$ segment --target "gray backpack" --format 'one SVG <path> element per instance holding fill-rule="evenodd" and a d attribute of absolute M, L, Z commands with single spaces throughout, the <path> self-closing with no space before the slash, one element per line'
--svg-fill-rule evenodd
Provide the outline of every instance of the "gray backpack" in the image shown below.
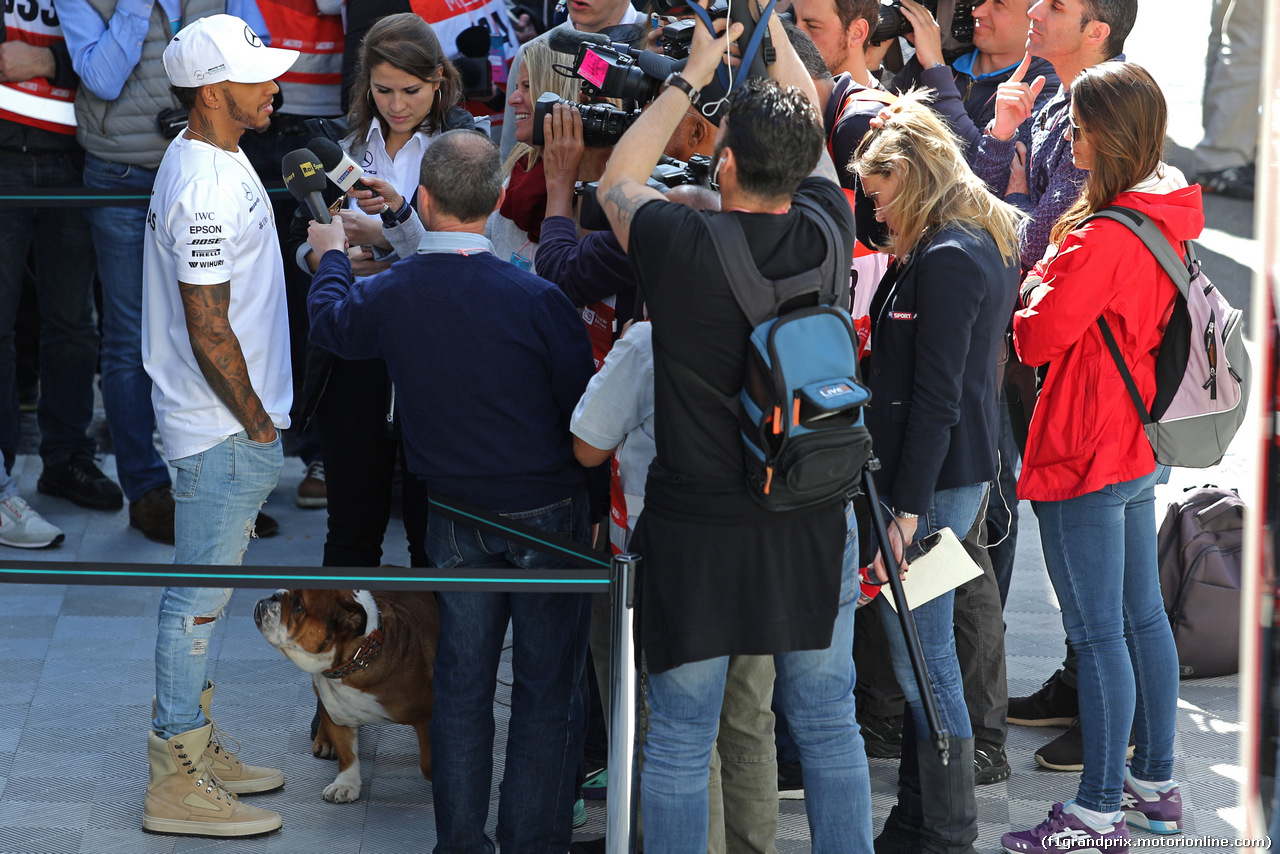
<path fill-rule="evenodd" d="M 1174 467 L 1207 468 L 1220 462 L 1246 414 L 1251 366 L 1243 342 L 1243 312 L 1232 307 L 1202 271 L 1191 242 L 1184 243 L 1185 262 L 1149 217 L 1136 210 L 1112 205 L 1089 218 L 1109 218 L 1126 226 L 1142 240 L 1180 291 L 1162 341 L 1156 364 L 1157 393 L 1148 412 L 1107 322 L 1100 316 L 1097 322 L 1141 418 L 1157 462 Z"/>
<path fill-rule="evenodd" d="M 1173 629 L 1181 678 L 1201 678 L 1234 674 L 1238 670 L 1241 597 L 1242 549 L 1245 506 L 1235 491 L 1208 486 L 1189 491 L 1183 500 L 1170 505 L 1158 536 L 1159 578 L 1164 606 Z"/>

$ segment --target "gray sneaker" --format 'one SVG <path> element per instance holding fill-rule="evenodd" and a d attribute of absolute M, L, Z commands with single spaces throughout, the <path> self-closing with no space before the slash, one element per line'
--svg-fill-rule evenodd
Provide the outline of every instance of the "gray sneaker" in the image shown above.
<path fill-rule="evenodd" d="M 51 547 L 59 544 L 65 539 L 65 535 L 60 529 L 49 523 L 20 496 L 15 496 L 0 502 L 0 544 L 13 547 L 32 549 Z"/>

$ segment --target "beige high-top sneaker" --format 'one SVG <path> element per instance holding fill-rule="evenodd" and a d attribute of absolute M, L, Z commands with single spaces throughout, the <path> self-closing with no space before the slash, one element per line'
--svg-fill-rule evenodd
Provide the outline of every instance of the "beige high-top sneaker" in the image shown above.
<path fill-rule="evenodd" d="M 240 746 L 238 741 L 218 728 L 210 712 L 211 701 L 215 685 L 211 682 L 201 695 L 200 705 L 206 720 L 213 725 L 212 736 L 203 755 L 204 760 L 227 791 L 237 794 L 252 794 L 270 791 L 284 786 L 285 778 L 281 770 L 244 764 L 237 756 Z M 234 743 L 234 750 L 228 747 L 228 742 Z"/>
<path fill-rule="evenodd" d="M 255 835 L 279 829 L 283 821 L 277 813 L 241 803 L 235 794 L 228 792 L 211 773 L 202 757 L 212 735 L 212 724 L 208 724 L 166 740 L 152 731 L 148 737 L 149 780 L 144 804 L 143 829 L 151 832 L 221 837 L 238 837 Z"/>

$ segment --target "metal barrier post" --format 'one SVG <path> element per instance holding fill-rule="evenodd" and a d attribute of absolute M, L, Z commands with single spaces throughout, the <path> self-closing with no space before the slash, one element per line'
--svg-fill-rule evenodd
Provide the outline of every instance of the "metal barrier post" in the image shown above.
<path fill-rule="evenodd" d="M 637 676 L 634 664 L 633 625 L 634 582 L 636 566 L 641 558 L 638 554 L 626 553 L 614 556 L 611 566 L 611 629 L 612 651 L 610 666 L 611 723 L 608 768 L 606 847 L 608 854 L 628 854 L 630 849 L 633 806 L 633 746 L 635 738 L 635 715 Z"/>

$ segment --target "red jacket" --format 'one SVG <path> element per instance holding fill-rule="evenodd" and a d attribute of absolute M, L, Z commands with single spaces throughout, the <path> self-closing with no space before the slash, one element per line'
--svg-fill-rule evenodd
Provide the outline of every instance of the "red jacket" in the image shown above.
<path fill-rule="evenodd" d="M 1120 223 L 1098 219 L 1066 236 L 1055 258 L 1038 263 L 1030 276 L 1043 279 L 1013 320 L 1014 344 L 1020 359 L 1029 366 L 1050 365 L 1029 428 L 1018 492 L 1019 498 L 1050 501 L 1067 499 L 1151 473 L 1156 463 L 1138 415 L 1096 322 L 1100 313 L 1106 318 L 1147 406 L 1155 396 L 1155 358 L 1178 291 L 1140 239 Z M 1204 224 L 1200 187 L 1193 186 L 1162 193 L 1127 192 L 1114 203 L 1143 211 L 1159 225 L 1168 239 L 1180 242 L 1198 237 Z"/>

